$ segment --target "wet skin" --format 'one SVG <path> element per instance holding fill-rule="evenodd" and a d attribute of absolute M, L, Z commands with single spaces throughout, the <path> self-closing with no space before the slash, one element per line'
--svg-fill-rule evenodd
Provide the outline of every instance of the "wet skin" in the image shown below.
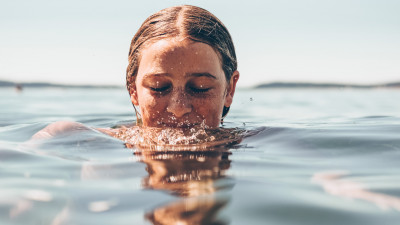
<path fill-rule="evenodd" d="M 226 80 L 219 55 L 212 47 L 206 44 L 198 42 L 194 42 L 188 39 L 178 37 L 176 38 L 159 40 L 147 46 L 142 50 L 140 63 L 133 90 L 131 90 L 131 100 L 135 106 L 139 106 L 144 126 L 155 127 L 191 127 L 203 125 L 209 128 L 215 128 L 219 126 L 222 114 L 223 106 L 227 107 L 231 105 L 237 81 L 239 77 L 238 71 L 233 72 L 231 81 Z"/>

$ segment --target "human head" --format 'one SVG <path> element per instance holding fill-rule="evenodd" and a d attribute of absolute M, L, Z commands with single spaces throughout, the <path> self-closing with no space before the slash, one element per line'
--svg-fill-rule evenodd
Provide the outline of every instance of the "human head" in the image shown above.
<path fill-rule="evenodd" d="M 233 87 L 235 87 L 239 75 L 237 71 L 237 61 L 234 47 L 231 36 L 225 26 L 212 14 L 206 10 L 195 6 L 183 5 L 164 9 L 152 15 L 146 19 L 133 38 L 131 44 L 129 54 L 129 64 L 127 68 L 127 73 L 126 77 L 128 90 L 130 95 L 136 95 L 136 79 L 140 65 L 143 51 L 152 44 L 163 39 L 169 39 L 182 36 L 182 40 L 189 40 L 193 42 L 197 42 L 207 44 L 214 50 L 218 57 L 227 83 L 232 82 L 232 75 L 236 73 Z M 230 104 L 223 107 L 222 117 L 225 117 L 228 112 Z"/>

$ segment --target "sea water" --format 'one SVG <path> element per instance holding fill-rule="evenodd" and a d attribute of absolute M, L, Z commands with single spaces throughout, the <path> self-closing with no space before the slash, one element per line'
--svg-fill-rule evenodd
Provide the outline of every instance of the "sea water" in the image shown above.
<path fill-rule="evenodd" d="M 238 89 L 231 110 L 223 125 L 223 129 L 239 129 L 248 132 L 239 143 L 201 151 L 148 152 L 134 147 L 128 148 L 124 142 L 92 130 L 70 133 L 39 143 L 30 140 L 34 134 L 52 122 L 63 120 L 80 122 L 89 127 L 111 127 L 135 122 L 135 115 L 125 89 L 26 89 L 20 92 L 5 87 L 0 92 L 0 224 L 221 224 L 400 224 L 400 89 Z"/>

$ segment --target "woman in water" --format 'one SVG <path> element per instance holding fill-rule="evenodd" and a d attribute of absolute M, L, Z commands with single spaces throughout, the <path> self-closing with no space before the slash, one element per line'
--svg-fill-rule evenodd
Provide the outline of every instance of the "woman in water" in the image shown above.
<path fill-rule="evenodd" d="M 147 18 L 132 39 L 129 54 L 129 62 L 126 75 L 126 83 L 130 98 L 135 108 L 138 124 L 144 127 L 165 128 L 194 128 L 199 127 L 209 129 L 217 128 L 227 114 L 232 103 L 239 74 L 237 70 L 237 60 L 232 39 L 227 29 L 218 18 L 206 10 L 195 6 L 185 5 L 168 8 L 160 11 Z M 72 122 L 57 122 L 50 125 L 35 135 L 35 138 L 51 137 L 61 133 L 82 129 L 88 129 L 83 124 Z M 125 132 L 125 129 L 97 129 L 102 132 L 123 139 L 121 133 Z"/>

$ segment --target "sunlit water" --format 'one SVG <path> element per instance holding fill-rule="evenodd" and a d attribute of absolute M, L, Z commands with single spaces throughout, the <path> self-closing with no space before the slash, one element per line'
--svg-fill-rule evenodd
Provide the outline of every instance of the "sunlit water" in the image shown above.
<path fill-rule="evenodd" d="M 232 108 L 224 124 L 223 131 L 233 130 L 234 136 L 226 136 L 228 144 L 203 148 L 199 151 L 185 148 L 166 151 L 161 147 L 153 151 L 127 145 L 122 141 L 92 130 L 66 134 L 40 143 L 29 141 L 31 136 L 52 122 L 63 120 L 78 121 L 90 127 L 111 127 L 132 123 L 135 119 L 133 110 L 124 89 L 26 89 L 20 94 L 11 89 L 0 89 L 0 224 L 232 224 L 400 224 L 400 90 L 320 90 L 288 89 L 266 90 L 238 90 Z M 242 140 L 228 141 L 237 137 Z"/>

